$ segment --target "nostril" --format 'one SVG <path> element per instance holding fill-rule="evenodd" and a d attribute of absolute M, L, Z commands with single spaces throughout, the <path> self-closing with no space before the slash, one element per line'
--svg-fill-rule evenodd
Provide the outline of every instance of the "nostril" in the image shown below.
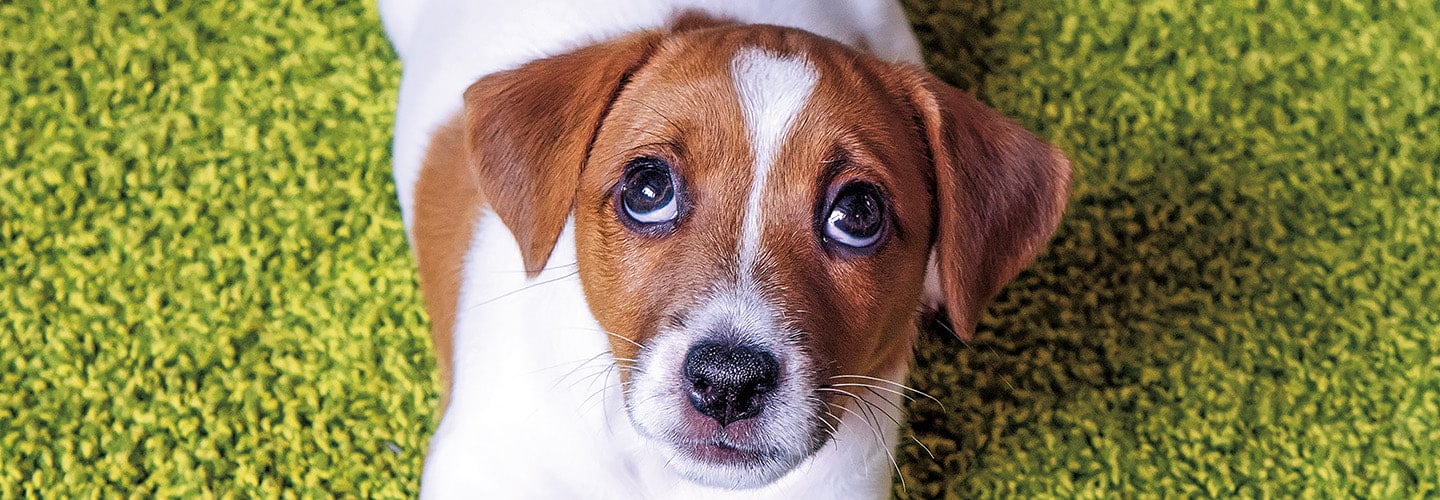
<path fill-rule="evenodd" d="M 763 406 L 764 395 L 774 390 L 778 383 L 779 364 L 770 353 L 751 345 L 705 342 L 694 345 L 687 354 L 683 364 L 683 375 L 691 383 L 690 400 L 697 411 L 724 424 L 758 415 Z"/>

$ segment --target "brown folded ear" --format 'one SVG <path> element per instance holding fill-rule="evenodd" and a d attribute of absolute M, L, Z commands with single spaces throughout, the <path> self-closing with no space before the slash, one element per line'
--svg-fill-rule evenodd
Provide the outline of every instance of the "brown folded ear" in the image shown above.
<path fill-rule="evenodd" d="M 928 73 L 915 71 L 913 98 L 935 167 L 936 225 L 933 253 L 948 316 L 959 337 L 969 340 L 982 313 L 1001 288 L 1031 262 L 1055 230 L 1068 199 L 1071 169 L 1063 153 L 966 93 L 948 85 Z"/>
<path fill-rule="evenodd" d="M 471 85 L 464 94 L 467 155 L 478 178 L 484 197 L 514 235 L 521 250 L 527 273 L 533 276 L 542 270 L 572 209 L 580 171 L 604 115 L 630 75 L 644 63 L 659 42 L 659 34 L 644 33 L 586 47 L 573 52 L 535 61 L 512 70 L 491 74 Z"/>

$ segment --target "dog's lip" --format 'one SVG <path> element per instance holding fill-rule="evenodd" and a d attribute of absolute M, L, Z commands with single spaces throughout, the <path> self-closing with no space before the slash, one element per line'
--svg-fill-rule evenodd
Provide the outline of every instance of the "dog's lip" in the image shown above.
<path fill-rule="evenodd" d="M 693 460 L 719 465 L 752 465 L 770 458 L 772 453 L 762 450 L 744 448 L 738 447 L 720 440 L 699 442 L 680 442 L 673 445 L 680 453 Z"/>

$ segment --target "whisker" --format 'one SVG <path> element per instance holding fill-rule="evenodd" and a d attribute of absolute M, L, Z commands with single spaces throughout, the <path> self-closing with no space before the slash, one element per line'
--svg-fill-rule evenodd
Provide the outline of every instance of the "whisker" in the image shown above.
<path fill-rule="evenodd" d="M 572 388 L 577 384 L 584 382 L 588 383 L 587 387 L 593 387 L 596 379 L 602 375 L 606 374 L 610 370 L 615 368 L 615 365 L 606 365 L 602 366 L 592 367 L 597 369 L 595 372 L 571 383 L 568 387 Z"/>
<path fill-rule="evenodd" d="M 580 408 L 582 412 L 585 411 L 587 405 L 595 396 L 603 394 L 606 391 L 612 387 L 608 384 L 604 384 L 597 390 L 592 392 L 592 394 L 582 401 Z M 608 379 L 609 374 L 616 366 L 611 365 L 599 374 Z M 590 384 L 594 385 L 594 375 Z M 603 396 L 600 401 L 604 401 Z"/>
<path fill-rule="evenodd" d="M 470 306 L 468 309 L 472 310 L 489 304 L 511 296 L 531 289 L 539 286 L 552 283 L 578 275 L 578 270 L 573 272 L 557 277 L 528 285 L 516 290 L 511 291 L 495 297 Z"/>
<path fill-rule="evenodd" d="M 550 388 L 552 391 L 558 387 L 561 383 L 581 369 L 596 361 L 606 353 L 602 352 L 578 363 L 581 363 L 557 379 L 555 382 Z M 572 362 L 563 363 L 554 367 L 548 368 L 546 370 L 560 366 L 565 364 L 572 363 Z"/>
<path fill-rule="evenodd" d="M 578 262 L 574 262 L 567 264 L 547 264 L 546 269 L 557 269 L 578 266 Z M 523 270 L 499 271 L 489 271 L 490 273 L 497 274 L 511 274 L 530 273 L 530 271 L 521 269 Z"/>
<path fill-rule="evenodd" d="M 837 393 L 842 395 L 847 396 L 853 397 L 855 395 L 847 391 L 826 386 L 825 386 L 815 388 L 816 391 L 823 391 Z"/>
<path fill-rule="evenodd" d="M 829 384 L 830 387 L 862 387 L 874 390 L 881 390 L 898 395 L 910 402 L 915 402 L 915 399 L 899 391 L 898 391 L 884 387 L 868 384 L 856 383 L 841 383 L 839 384 Z"/>
<path fill-rule="evenodd" d="M 568 365 L 576 363 L 580 363 L 582 364 L 591 362 L 605 354 L 606 353 L 602 352 L 583 360 L 573 360 L 561 362 L 547 367 L 537 369 L 527 373 L 530 374 L 537 374 L 542 372 L 559 368 Z"/>
<path fill-rule="evenodd" d="M 861 403 L 869 404 L 869 403 L 853 393 L 839 389 L 827 388 L 821 387 L 816 390 L 825 390 L 830 392 L 834 392 Z M 872 431 L 878 432 L 879 424 L 878 419 L 874 419 L 873 414 L 868 418 L 861 418 L 871 425 Z M 826 402 L 828 404 L 834 406 L 839 406 L 840 408 L 848 410 L 845 406 Z"/>
<path fill-rule="evenodd" d="M 900 423 L 896 416 L 873 402 L 866 398 L 860 397 L 859 400 L 871 408 L 872 411 L 877 411 L 882 414 L 883 414 L 898 428 L 900 427 Z M 870 392 L 883 400 L 890 402 L 878 393 L 875 393 L 873 389 L 865 388 Z M 903 415 L 903 410 L 901 410 L 901 414 Z"/>
<path fill-rule="evenodd" d="M 875 411 L 885 415 L 898 429 L 900 424 L 896 417 L 887 411 L 865 398 L 845 391 L 837 390 L 831 389 L 866 406 L 861 408 L 866 411 L 877 425 L 879 424 L 878 418 L 875 418 Z"/>
<path fill-rule="evenodd" d="M 938 319 L 938 318 L 933 321 L 937 324 L 942 328 L 949 332 L 956 338 L 960 340 L 964 346 L 972 348 L 974 347 L 960 335 L 949 325 L 945 322 Z"/>
<path fill-rule="evenodd" d="M 819 419 L 822 424 L 828 429 L 829 435 L 829 440 L 834 440 L 838 439 L 838 429 L 831 424 L 822 415 Z M 837 423 L 842 419 L 838 416 L 828 410 L 824 410 L 822 405 L 822 410 L 826 416 L 835 419 Z M 814 400 L 823 404 L 826 402 L 814 396 L 810 396 L 810 399 Z"/>
<path fill-rule="evenodd" d="M 614 337 L 633 345 L 640 349 L 644 349 L 643 345 L 631 339 L 607 330 L 591 328 L 573 328 L 574 330 L 593 331 L 604 333 L 608 336 Z"/>
<path fill-rule="evenodd" d="M 642 400 L 636 401 L 632 403 L 632 406 L 639 406 L 643 405 L 660 398 L 667 396 L 666 393 L 661 392 L 659 393 L 652 394 Z"/>
<path fill-rule="evenodd" d="M 834 418 L 837 423 L 841 420 L 839 416 L 835 415 L 824 408 L 825 405 L 829 404 L 821 398 L 812 394 L 807 397 L 808 401 L 813 401 L 819 404 L 817 408 L 832 418 Z M 831 426 L 832 431 L 838 432 L 838 430 Z"/>
<path fill-rule="evenodd" d="M 911 391 L 936 403 L 944 410 L 947 411 L 943 403 L 932 395 L 913 387 L 886 379 L 861 375 L 845 374 L 847 375 L 838 375 L 830 377 L 831 379 L 842 378 L 856 378 L 886 383 L 905 390 Z"/>
<path fill-rule="evenodd" d="M 854 374 L 840 374 L 829 377 L 830 379 L 849 378 L 856 378 L 889 384 L 898 388 L 915 392 L 924 395 L 924 392 L 916 388 L 888 379 L 870 376 Z"/>
<path fill-rule="evenodd" d="M 908 487 L 893 455 L 877 427 L 878 423 L 868 420 L 861 414 L 844 406 L 826 402 L 827 405 L 835 407 L 855 415 L 863 421 L 871 423 L 869 426 L 877 441 L 885 451 L 902 485 L 902 489 L 908 493 Z M 843 391 L 836 391 L 847 394 Z"/>
<path fill-rule="evenodd" d="M 855 398 L 855 396 L 845 391 L 836 389 L 832 389 L 832 391 L 851 397 L 871 406 L 887 416 L 897 427 L 902 427 L 896 417 L 889 412 L 879 407 L 867 399 L 861 398 Z M 900 414 L 904 413 L 903 409 L 871 388 L 865 388 L 886 403 L 897 410 Z M 932 460 L 937 460 L 932 451 L 924 444 L 918 440 L 912 432 L 908 437 L 923 449 L 925 450 Z"/>
<path fill-rule="evenodd" d="M 896 410 L 898 414 L 902 415 L 906 414 L 905 413 L 904 409 L 899 406 L 899 405 L 883 395 L 877 392 L 872 388 L 866 388 L 866 390 Z"/>
<path fill-rule="evenodd" d="M 913 433 L 908 437 L 923 449 L 932 460 L 933 461 L 938 460 L 930 449 L 916 438 Z"/>
<path fill-rule="evenodd" d="M 633 340 L 618 334 L 611 332 L 607 330 L 601 330 L 609 336 L 620 339 L 643 350 L 644 346 Z"/>

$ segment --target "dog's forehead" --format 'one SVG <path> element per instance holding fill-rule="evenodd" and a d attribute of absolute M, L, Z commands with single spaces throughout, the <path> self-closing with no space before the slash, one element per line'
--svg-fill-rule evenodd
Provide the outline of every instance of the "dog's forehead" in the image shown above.
<path fill-rule="evenodd" d="M 667 143 L 680 147 L 693 156 L 705 155 L 707 164 L 686 173 L 693 175 L 764 175 L 768 166 L 797 163 L 800 170 L 819 172 L 809 167 L 829 159 L 837 150 L 881 156 L 873 164 L 884 167 L 898 162 L 886 157 L 884 149 L 908 144 L 911 125 L 897 109 L 883 79 L 884 66 L 841 44 L 802 31 L 764 26 L 748 26 L 705 31 L 669 38 L 630 79 L 617 102 L 609 130 L 602 130 L 603 147 L 622 148 L 638 144 Z"/>
<path fill-rule="evenodd" d="M 725 173 L 762 177 L 777 172 L 795 182 L 823 173 L 822 164 L 837 159 L 851 159 L 877 176 L 868 180 L 882 184 L 908 183 L 908 172 L 895 172 L 923 162 L 923 140 L 918 134 L 908 99 L 897 90 L 899 75 L 888 65 L 839 43 L 797 30 L 753 26 L 696 34 L 662 48 L 651 65 L 655 78 L 647 78 L 640 92 L 656 99 L 646 105 L 646 113 L 669 115 L 655 119 L 663 129 L 678 123 L 707 131 L 708 137 L 685 136 L 681 139 L 711 143 L 697 145 L 711 153 L 743 158 L 742 164 L 728 166 Z"/>
<path fill-rule="evenodd" d="M 781 54 L 754 47 L 745 47 L 736 52 L 730 63 L 730 73 L 745 127 L 745 133 L 753 158 L 738 249 L 740 272 L 743 281 L 749 274 L 759 251 L 766 187 L 780 151 L 791 134 L 797 118 L 810 99 L 819 80 L 819 73 L 810 61 L 798 54 Z"/>
<path fill-rule="evenodd" d="M 892 66 L 835 41 L 797 30 L 759 26 L 745 26 L 703 31 L 672 38 L 665 43 L 634 79 L 638 93 L 666 106 L 649 103 L 650 111 L 666 114 L 673 118 L 688 115 L 704 120 L 707 126 L 743 129 L 746 146 L 763 146 L 776 140 L 783 142 L 829 142 L 823 147 L 905 142 L 912 125 L 904 102 L 891 91 Z"/>
<path fill-rule="evenodd" d="M 846 181 L 832 177 L 826 166 L 843 159 L 852 172 L 866 172 L 865 180 L 893 192 L 908 191 L 908 184 L 922 182 L 909 167 L 920 163 L 918 138 L 885 82 L 886 66 L 840 44 L 799 30 L 752 26 L 691 33 L 668 40 L 631 77 L 597 138 L 597 156 L 603 164 L 592 173 L 593 187 L 603 189 L 617 184 L 627 159 L 647 155 L 670 156 L 693 199 L 703 206 L 708 245 L 732 248 L 742 274 L 773 240 L 767 226 L 809 220 L 828 187 L 825 183 Z M 924 207 L 896 207 L 921 219 Z"/>
<path fill-rule="evenodd" d="M 874 85 L 859 67 L 860 53 L 839 43 L 804 31 L 778 27 L 746 25 L 717 28 L 677 34 L 666 38 L 647 61 L 641 65 L 628 86 L 641 93 L 676 96 L 691 105 L 729 108 L 727 100 L 739 105 L 793 104 L 826 94 L 850 95 L 867 94 Z M 789 96 L 797 101 L 764 99 L 771 95 Z M 779 110 L 799 111 L 793 106 Z M 744 100 L 735 103 L 737 96 Z"/>

